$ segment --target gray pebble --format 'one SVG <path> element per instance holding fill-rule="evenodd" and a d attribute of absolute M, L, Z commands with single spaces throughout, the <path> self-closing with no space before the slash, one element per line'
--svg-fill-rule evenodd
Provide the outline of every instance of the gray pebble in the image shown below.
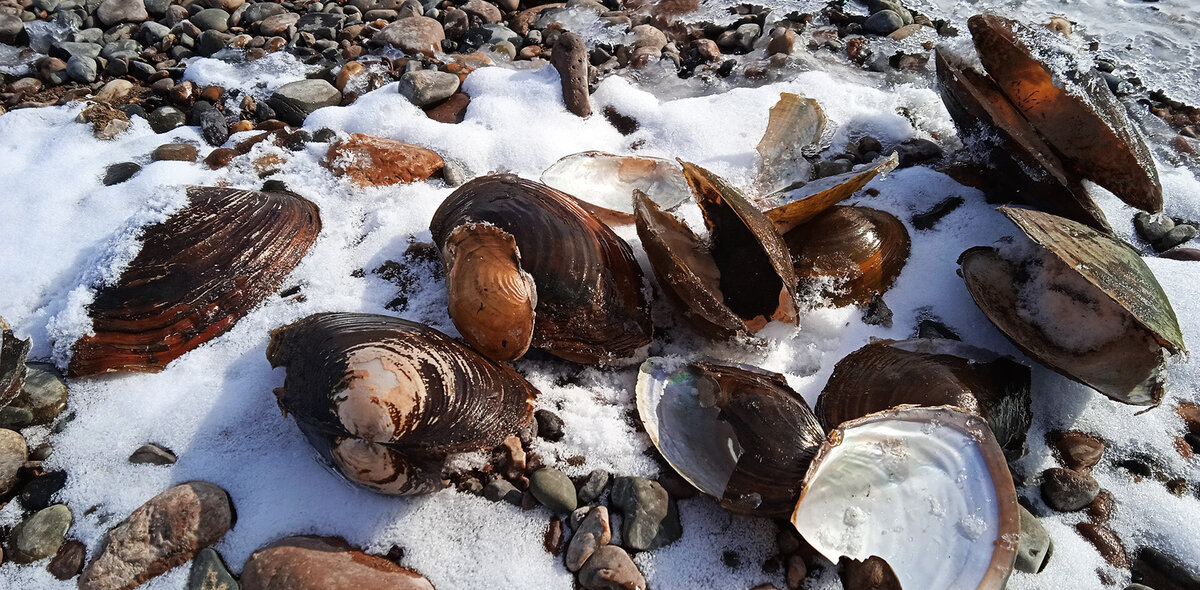
<path fill-rule="evenodd" d="M 543 468 L 530 475 L 530 491 L 537 500 L 553 512 L 560 514 L 568 514 L 577 508 L 577 500 L 575 487 L 569 478 L 559 470 L 552 468 Z"/>
<path fill-rule="evenodd" d="M 433 70 L 419 70 L 406 73 L 402 76 L 398 85 L 398 91 L 417 107 L 425 107 L 444 100 L 452 95 L 458 90 L 460 82 L 458 76 L 450 73 Z"/>
<path fill-rule="evenodd" d="M 1175 226 L 1174 221 L 1164 213 L 1151 214 L 1146 212 L 1140 212 L 1135 215 L 1133 222 L 1135 229 L 1141 237 L 1152 244 L 1161 241 Z"/>
<path fill-rule="evenodd" d="M 568 570 L 574 572 L 578 571 L 595 551 L 611 541 L 611 533 L 608 509 L 602 505 L 591 509 L 579 524 L 569 543 L 565 557 L 565 565 Z"/>
<path fill-rule="evenodd" d="M 656 549 L 678 540 L 682 535 L 682 529 L 675 501 L 659 483 L 646 478 L 622 476 L 614 481 L 611 499 L 612 504 L 624 517 L 622 525 L 622 541 L 624 546 L 632 550 L 640 551 Z"/>
<path fill-rule="evenodd" d="M 604 490 L 608 485 L 611 478 L 610 474 L 604 470 L 596 469 L 589 474 L 587 479 L 580 487 L 577 496 L 580 504 L 589 504 L 599 499 Z"/>
<path fill-rule="evenodd" d="M 59 549 L 72 522 L 72 513 L 64 504 L 56 504 L 36 512 L 15 527 L 9 537 L 6 558 L 16 563 L 26 564 L 53 556 Z"/>
<path fill-rule="evenodd" d="M 1052 508 L 1061 512 L 1070 512 L 1082 509 L 1092 502 L 1099 493 L 1100 487 L 1098 483 L 1091 475 L 1061 468 L 1051 468 L 1043 472 L 1043 481 L 1041 487 L 1042 499 Z"/>
<path fill-rule="evenodd" d="M 201 132 L 203 137 L 208 144 L 214 146 L 220 146 L 225 143 L 229 135 L 229 126 L 223 114 L 215 108 L 208 110 L 201 114 L 200 119 Z"/>
<path fill-rule="evenodd" d="M 132 453 L 128 459 L 130 463 L 137 464 L 164 465 L 170 465 L 177 462 L 177 456 L 170 450 L 154 443 L 149 443 L 140 447 Z"/>
<path fill-rule="evenodd" d="M 180 110 L 172 106 L 162 106 L 151 112 L 148 116 L 148 121 L 152 129 L 157 133 L 163 133 L 180 126 L 184 125 L 186 121 L 186 115 Z"/>
<path fill-rule="evenodd" d="M 96 81 L 98 74 L 98 65 L 95 59 L 89 57 L 79 56 L 72 56 L 67 63 L 67 74 L 74 81 L 82 83 L 90 83 Z"/>
<path fill-rule="evenodd" d="M 307 79 L 285 84 L 278 89 L 269 100 L 269 104 L 279 118 L 287 123 L 295 125 L 302 125 L 306 117 L 319 108 L 338 105 L 341 100 L 341 93 L 327 81 L 319 79 Z"/>
<path fill-rule="evenodd" d="M 207 8 L 190 17 L 190 21 L 202 31 L 213 30 L 224 32 L 228 30 L 230 14 L 223 10 L 218 8 Z"/>
<path fill-rule="evenodd" d="M 32 424 L 48 424 L 65 409 L 67 398 L 67 385 L 55 367 L 47 363 L 27 363 L 27 370 L 21 393 L 10 405 L 31 411 Z"/>
<path fill-rule="evenodd" d="M 110 186 L 124 182 L 131 178 L 141 170 L 141 166 L 134 162 L 123 162 L 111 164 L 107 167 L 102 182 L 104 186 Z"/>
<path fill-rule="evenodd" d="M 865 31 L 879 35 L 888 35 L 894 32 L 904 25 L 903 18 L 898 14 L 890 10 L 884 10 L 874 13 L 866 19 L 863 24 L 863 28 Z"/>
<path fill-rule="evenodd" d="M 123 22 L 141 22 L 149 19 L 149 14 L 143 0 L 103 0 L 96 9 L 95 16 L 104 26 L 111 26 Z"/>
<path fill-rule="evenodd" d="M 518 490 L 509 481 L 502 479 L 495 479 L 487 484 L 484 488 L 483 493 L 484 497 L 491 501 L 496 502 L 503 500 L 515 505 L 520 506 L 522 502 L 522 498 L 523 494 Z"/>
<path fill-rule="evenodd" d="M 1178 224 L 1168 232 L 1161 240 L 1153 245 L 1157 251 L 1165 251 L 1185 243 L 1197 237 L 1198 233 L 1196 226 L 1182 224 Z"/>
<path fill-rule="evenodd" d="M 534 417 L 538 425 L 538 435 L 542 438 L 555 443 L 563 438 L 563 422 L 561 418 L 550 410 L 540 409 L 535 411 Z"/>

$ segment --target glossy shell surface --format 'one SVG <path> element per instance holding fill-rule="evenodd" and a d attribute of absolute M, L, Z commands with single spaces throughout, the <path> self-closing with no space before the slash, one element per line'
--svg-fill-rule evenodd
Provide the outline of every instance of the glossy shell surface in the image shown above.
<path fill-rule="evenodd" d="M 866 304 L 873 296 L 882 294 L 890 288 L 907 263 L 911 248 L 911 241 L 905 225 L 891 213 L 864 207 L 833 206 L 807 222 L 783 235 L 789 248 L 800 286 L 822 279 L 834 279 L 832 287 L 823 289 L 823 295 L 829 298 L 835 306 Z"/>

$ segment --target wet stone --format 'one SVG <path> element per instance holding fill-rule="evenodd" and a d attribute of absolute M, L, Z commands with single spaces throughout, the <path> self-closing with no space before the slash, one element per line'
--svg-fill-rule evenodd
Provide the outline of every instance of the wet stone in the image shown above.
<path fill-rule="evenodd" d="M 910 139 L 900 144 L 895 148 L 898 153 L 899 161 L 899 167 L 902 168 L 929 162 L 941 158 L 942 154 L 942 149 L 935 143 L 929 140 L 923 139 Z"/>
<path fill-rule="evenodd" d="M 285 84 L 278 89 L 269 100 L 270 106 L 282 121 L 295 125 L 302 125 L 306 117 L 317 109 L 328 106 L 335 106 L 341 102 L 341 93 L 332 85 L 325 80 L 315 79 L 307 79 Z"/>
<path fill-rule="evenodd" d="M 223 144 L 227 141 L 229 134 L 229 127 L 224 115 L 219 111 L 215 109 L 210 109 L 201 114 L 199 121 L 203 138 L 210 145 L 215 146 L 219 146 Z"/>
<path fill-rule="evenodd" d="M 1070 512 L 1082 509 L 1092 502 L 1100 491 L 1099 484 L 1091 475 L 1061 468 L 1052 468 L 1043 472 L 1043 482 L 1041 486 L 1042 499 L 1052 508 L 1061 512 Z"/>
<path fill-rule="evenodd" d="M 1014 566 L 1017 570 L 1028 573 L 1038 573 L 1044 569 L 1052 552 L 1052 541 L 1049 535 L 1038 519 L 1022 506 L 1017 506 L 1020 514 L 1019 537 L 1016 560 Z"/>
<path fill-rule="evenodd" d="M 1048 434 L 1047 438 L 1056 456 L 1066 468 L 1077 471 L 1088 471 L 1099 462 L 1105 448 L 1104 443 L 1097 437 L 1078 431 L 1057 431 Z"/>
<path fill-rule="evenodd" d="M 136 175 L 142 169 L 139 164 L 132 162 L 122 162 L 109 165 L 106 169 L 102 182 L 104 186 L 110 186 L 124 182 Z"/>
<path fill-rule="evenodd" d="M 420 70 L 404 73 L 398 85 L 398 91 L 416 106 L 423 107 L 435 104 L 448 98 L 458 90 L 460 82 L 458 76 L 450 73 L 431 70 Z"/>
<path fill-rule="evenodd" d="M 942 200 L 927 211 L 913 215 L 912 222 L 914 228 L 921 231 L 933 229 L 940 220 L 954 211 L 964 203 L 963 197 L 953 196 Z"/>
<path fill-rule="evenodd" d="M 900 14 L 890 10 L 882 10 L 868 17 L 863 23 L 863 28 L 865 31 L 879 35 L 889 35 L 904 26 L 903 19 Z"/>
<path fill-rule="evenodd" d="M 173 452 L 166 448 L 153 443 L 149 443 L 140 447 L 131 454 L 129 458 L 129 462 L 135 464 L 164 465 L 170 465 L 177 462 L 177 457 Z"/>
<path fill-rule="evenodd" d="M 229 14 L 223 10 L 218 8 L 207 8 L 190 17 L 190 21 L 202 31 L 215 30 L 221 32 L 225 32 L 228 28 Z"/>
<path fill-rule="evenodd" d="M 172 161 L 195 162 L 198 157 L 198 151 L 196 147 L 190 144 L 176 143 L 169 143 L 158 146 L 151 153 L 151 159 L 154 161 Z"/>
<path fill-rule="evenodd" d="M 622 476 L 615 479 L 612 492 L 612 505 L 623 515 L 622 532 L 622 541 L 625 547 L 637 551 L 651 550 L 674 542 L 682 536 L 682 529 L 675 501 L 659 483 L 642 477 L 632 476 Z"/>
<path fill-rule="evenodd" d="M 1155 250 L 1160 252 L 1168 250 L 1192 240 L 1196 238 L 1200 233 L 1195 226 L 1183 224 L 1178 224 L 1173 228 L 1160 240 L 1154 244 Z"/>
<path fill-rule="evenodd" d="M 575 487 L 569 478 L 559 470 L 552 468 L 543 468 L 533 473 L 530 477 L 530 491 L 538 501 L 554 512 L 560 514 L 568 514 L 577 508 L 577 500 Z"/>
<path fill-rule="evenodd" d="M 1124 547 L 1117 535 L 1108 527 L 1085 522 L 1076 524 L 1076 531 L 1096 548 L 1106 562 L 1116 568 L 1127 569 L 1130 565 L 1129 559 Z"/>
<path fill-rule="evenodd" d="M 162 106 L 151 112 L 148 116 L 148 120 L 151 127 L 156 133 L 164 133 L 177 127 L 182 126 L 186 123 L 186 115 L 178 108 L 171 106 Z"/>

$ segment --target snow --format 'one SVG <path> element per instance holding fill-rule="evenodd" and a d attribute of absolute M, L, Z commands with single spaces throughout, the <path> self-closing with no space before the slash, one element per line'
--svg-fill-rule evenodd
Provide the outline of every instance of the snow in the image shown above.
<path fill-rule="evenodd" d="M 372 271 L 388 260 L 400 260 L 410 241 L 429 242 L 428 221 L 452 188 L 437 180 L 396 187 L 361 188 L 336 177 L 320 165 L 327 146 L 313 143 L 294 153 L 263 142 L 225 169 L 214 171 L 199 163 L 149 162 L 148 153 L 163 142 L 188 141 L 208 150 L 193 127 L 155 136 L 141 118 L 114 142 L 99 142 L 74 118 L 81 106 L 10 111 L 0 117 L 0 252 L 0 314 L 35 344 L 31 357 L 61 362 L 73 339 L 89 329 L 83 309 L 93 290 L 132 256 L 138 228 L 166 216 L 182 203 L 184 183 L 259 188 L 254 161 L 269 155 L 282 161 L 271 176 L 320 205 L 324 230 L 284 287 L 298 286 L 304 298 L 272 296 L 222 336 L 178 359 L 161 374 L 113 376 L 71 381 L 69 408 L 75 418 L 49 437 L 55 449 L 45 467 L 68 470 L 71 478 L 58 497 L 76 512 L 71 534 L 94 551 L 105 531 L 167 486 L 198 478 L 229 490 L 239 514 L 238 524 L 216 547 L 236 572 L 252 551 L 281 536 L 302 533 L 338 535 L 377 553 L 402 545 L 406 561 L 442 590 L 480 587 L 571 588 L 571 576 L 541 545 L 551 515 L 448 490 L 424 497 L 391 498 L 353 487 L 322 467 L 292 420 L 282 417 L 270 391 L 283 383 L 283 369 L 271 370 L 264 353 L 269 331 L 319 310 L 395 314 L 458 335 L 446 312 L 444 285 L 425 265 L 411 265 L 416 278 L 399 313 L 387 309 L 398 287 Z M 901 169 L 868 185 L 880 193 L 846 201 L 888 211 L 907 223 L 912 239 L 911 260 L 884 299 L 895 315 L 893 328 L 865 325 L 859 309 L 810 306 L 797 328 L 774 323 L 749 342 L 713 343 L 694 336 L 660 297 L 655 297 L 652 355 L 751 364 L 781 373 L 811 404 L 839 359 L 875 338 L 908 338 L 920 318 L 935 316 L 971 344 L 1013 356 L 1034 367 L 1034 413 L 1029 455 L 1014 466 L 1029 484 L 1017 490 L 1041 511 L 1056 548 L 1045 573 L 1013 575 L 1008 588 L 1099 587 L 1098 569 L 1125 583 L 1129 572 L 1113 570 L 1072 528 L 1084 515 L 1054 513 L 1039 504 L 1037 475 L 1055 464 L 1043 440 L 1049 429 L 1074 428 L 1101 434 L 1109 446 L 1095 476 L 1118 500 L 1111 526 L 1131 550 L 1145 544 L 1158 545 L 1185 563 L 1200 563 L 1200 501 L 1175 496 L 1153 478 L 1137 483 L 1114 463 L 1135 453 L 1153 456 L 1163 474 L 1197 481 L 1200 467 L 1178 456 L 1174 441 L 1184 430 L 1173 410 L 1179 400 L 1200 401 L 1200 361 L 1173 358 L 1164 405 L 1142 416 L 1025 358 L 976 308 L 957 273 L 957 255 L 970 246 L 996 244 L 1019 231 L 979 193 L 928 167 Z M 882 76 L 850 71 L 799 71 L 796 65 L 783 81 L 718 93 L 689 91 L 686 98 L 665 99 L 652 86 L 616 77 L 604 80 L 593 97 L 594 112 L 610 107 L 639 121 L 638 131 L 623 137 L 600 115 L 581 120 L 565 111 L 554 70 L 477 69 L 463 85 L 473 99 L 461 125 L 431 122 L 390 84 L 361 96 L 352 106 L 323 108 L 308 119 L 306 128 L 365 133 L 422 145 L 465 164 L 474 175 L 510 171 L 532 180 L 565 155 L 588 150 L 684 159 L 708 168 L 738 186 L 749 186 L 756 171 L 756 146 L 781 91 L 816 98 L 829 118 L 831 155 L 865 134 L 888 146 L 912 137 L 931 138 L 950 151 L 959 145 L 954 127 L 927 79 L 889 85 Z M 658 475 L 649 440 L 636 424 L 633 390 L 638 367 L 611 370 L 582 368 L 536 355 L 514 364 L 542 392 L 536 403 L 563 417 L 565 436 L 560 442 L 536 441 L 531 449 L 573 476 L 603 468 L 619 475 Z M 683 540 L 635 558 L 654 588 L 744 588 L 770 581 L 783 588 L 781 573 L 763 574 L 761 564 L 774 551 L 775 523 L 728 514 L 707 497 L 680 501 Z M 304 68 L 284 56 L 234 67 L 198 58 L 188 68 L 189 79 L 261 93 L 304 75 Z M 1189 262 L 1146 259 L 1173 302 L 1190 349 L 1200 350 L 1200 295 Z M 1200 218 L 1200 183 L 1191 171 L 1160 163 L 1168 214 Z M 44 572 L 44 563 L 23 567 L 5 563 L 0 575 L 13 588 L 70 588 Z M 1132 234 L 1132 209 L 1091 186 L 1119 235 L 1150 253 Z M 148 441 L 168 447 L 180 456 L 173 466 L 131 465 L 128 454 Z M 915 231 L 907 220 L 951 195 L 966 201 L 929 230 Z M 144 170 L 125 183 L 103 188 L 99 181 L 107 165 L 127 161 L 143 163 Z M 182 588 L 187 568 L 179 568 L 145 586 L 153 589 Z M 808 588 L 838 588 L 829 570 L 813 573 Z M 650 270 L 632 227 L 621 227 L 648 276 Z M 737 568 L 721 563 L 727 549 L 741 556 Z M 15 503 L 0 511 L 0 524 L 13 522 Z M 695 212 L 684 206 L 679 214 L 694 222 Z"/>

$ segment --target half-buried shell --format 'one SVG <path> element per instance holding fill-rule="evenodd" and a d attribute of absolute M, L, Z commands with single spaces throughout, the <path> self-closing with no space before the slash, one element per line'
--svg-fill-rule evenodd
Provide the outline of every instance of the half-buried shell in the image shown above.
<path fill-rule="evenodd" d="M 779 101 L 770 109 L 768 126 L 756 148 L 760 158 L 755 185 L 760 195 L 786 189 L 795 183 L 806 183 L 811 177 L 810 164 L 804 157 L 803 150 L 816 146 L 824 132 L 827 120 L 823 110 L 816 100 L 791 93 L 781 93 Z"/>
<path fill-rule="evenodd" d="M 382 493 L 402 495 L 432 492 L 443 487 L 442 465 L 449 454 L 493 448 L 530 421 L 535 389 L 512 369 L 497 363 L 432 328 L 397 318 L 357 313 L 320 313 L 272 331 L 266 355 L 273 367 L 287 367 L 284 386 L 275 391 L 280 408 L 290 414 L 318 452 L 348 479 Z"/>
<path fill-rule="evenodd" d="M 1005 458 L 983 419 L 949 407 L 926 408 L 902 407 L 846 422 L 830 433 L 809 467 L 801 497 L 791 517 L 792 524 L 817 551 L 836 564 L 842 556 L 857 560 L 879 557 L 889 565 L 903 588 L 930 590 L 1003 590 L 1015 562 L 1019 532 L 1019 515 L 1015 489 Z"/>
<path fill-rule="evenodd" d="M 743 198 L 739 192 L 715 175 L 694 164 L 683 162 L 684 171 L 710 234 L 708 242 L 703 241 L 684 224 L 643 194 L 635 193 L 637 232 L 660 284 L 670 300 L 694 329 L 709 338 L 723 339 L 756 333 L 772 321 L 796 323 L 797 313 L 794 298 L 796 279 L 787 245 L 766 216 Z"/>
<path fill-rule="evenodd" d="M 541 176 L 542 183 L 576 197 L 585 208 L 607 223 L 632 224 L 634 220 L 633 211 L 633 190 L 640 190 L 665 209 L 672 208 L 690 197 L 688 185 L 678 165 L 670 160 L 640 156 L 623 156 L 597 151 L 588 151 L 564 156 L 544 171 Z"/>
<path fill-rule="evenodd" d="M 72 378 L 117 371 L 158 372 L 178 357 L 229 330 L 245 314 L 276 291 L 316 239 L 321 227 L 318 206 L 296 194 L 281 192 L 258 192 L 218 187 L 189 187 L 187 205 L 164 221 L 144 229 L 141 249 L 116 282 L 99 288 L 88 310 L 94 332 L 76 341 L 68 369 Z"/>
<path fill-rule="evenodd" d="M 0 407 L 4 406 L 13 399 L 21 392 L 26 372 L 25 359 L 31 345 L 30 339 L 21 340 L 15 337 L 8 324 L 0 316 Z"/>
<path fill-rule="evenodd" d="M 1125 243 L 1071 220 L 1036 211 L 1003 207 L 999 209 L 1030 238 L 1006 248 L 978 247 L 969 249 L 959 258 L 960 272 L 973 299 L 989 320 L 1023 350 L 1041 363 L 1120 402 L 1141 405 L 1156 404 L 1163 396 L 1167 355 L 1186 350 L 1176 316 L 1163 290 L 1138 253 Z"/>
<path fill-rule="evenodd" d="M 981 63 L 1002 91 L 1074 171 L 1106 188 L 1130 205 L 1151 212 L 1162 211 L 1162 189 L 1153 159 L 1144 141 L 1129 119 L 1123 107 L 1094 68 L 1082 66 L 1076 50 L 1062 46 L 1067 42 L 1062 37 L 1040 27 L 1027 27 L 1015 21 L 991 14 L 980 14 L 969 18 L 968 23 Z"/>
<path fill-rule="evenodd" d="M 467 341 L 490 358 L 507 361 L 521 357 L 529 346 L 583 364 L 617 364 L 641 361 L 652 336 L 649 308 L 642 290 L 643 275 L 628 244 L 598 219 L 582 208 L 574 197 L 545 185 L 505 174 L 479 177 L 463 185 L 443 201 L 429 226 L 447 272 L 447 290 L 452 320 Z"/>
<path fill-rule="evenodd" d="M 907 230 L 902 222 L 890 213 L 866 207 L 834 206 L 784 234 L 793 262 L 800 289 L 820 287 L 823 296 L 829 298 L 835 306 L 866 304 L 873 296 L 882 294 L 890 288 L 905 266 L 909 256 L 911 243 Z"/>
<path fill-rule="evenodd" d="M 878 340 L 866 345 L 838 361 L 814 408 L 814 412 L 827 431 L 845 422 L 902 405 L 937 406 L 954 406 L 985 419 L 1008 458 L 1013 461 L 1025 453 L 1025 437 L 1032 420 L 1030 395 L 1031 369 L 1010 358 L 952 340 L 918 338 L 904 341 Z"/>
<path fill-rule="evenodd" d="M 788 386 L 782 375 L 747 366 L 730 366 L 705 363 L 681 364 L 654 357 L 641 365 L 637 386 L 637 407 L 648 435 L 670 465 L 699 490 L 718 499 L 723 507 L 733 512 L 766 516 L 784 516 L 794 507 L 807 466 L 825 435 L 803 398 Z"/>

